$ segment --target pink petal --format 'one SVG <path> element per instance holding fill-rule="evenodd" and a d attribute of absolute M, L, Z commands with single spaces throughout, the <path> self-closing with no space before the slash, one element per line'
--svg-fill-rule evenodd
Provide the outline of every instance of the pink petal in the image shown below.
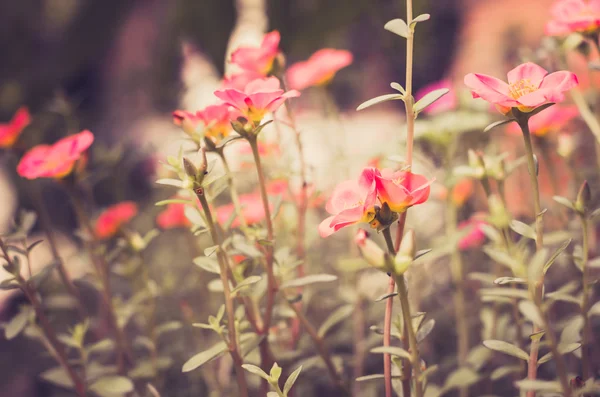
<path fill-rule="evenodd" d="M 326 205 L 326 211 L 334 215 L 365 198 L 361 196 L 361 190 L 358 184 L 355 180 L 348 180 L 340 183 L 336 186 L 329 199 Z"/>
<path fill-rule="evenodd" d="M 324 238 L 325 238 L 333 234 L 335 231 L 333 227 L 331 227 L 331 223 L 334 217 L 330 216 L 321 222 L 318 227 L 319 235 Z"/>
<path fill-rule="evenodd" d="M 266 109 L 272 112 L 276 110 L 282 105 L 285 100 L 290 98 L 297 97 L 301 95 L 299 91 L 296 90 L 292 90 L 285 93 L 278 98 L 275 99 L 266 106 Z"/>
<path fill-rule="evenodd" d="M 508 72 L 508 80 L 509 84 L 510 84 L 524 80 L 529 80 L 535 88 L 539 87 L 542 82 L 544 78 L 548 73 L 545 69 L 531 62 L 528 62 L 520 65 Z"/>
<path fill-rule="evenodd" d="M 578 85 L 578 81 L 577 77 L 574 73 L 567 71 L 559 71 L 550 74 L 545 77 L 541 83 L 540 88 L 549 88 L 557 90 L 563 92 L 571 89 Z"/>
<path fill-rule="evenodd" d="M 541 105 L 550 101 L 548 98 L 552 96 L 551 90 L 545 89 L 538 89 L 538 90 L 522 96 L 517 101 L 524 106 L 533 108 Z"/>
<path fill-rule="evenodd" d="M 218 90 L 214 92 L 214 95 L 228 104 L 240 110 L 243 110 L 247 108 L 245 101 L 246 97 L 247 97 L 245 93 L 239 91 L 234 89 L 228 89 L 224 90 Z"/>
<path fill-rule="evenodd" d="M 474 74 L 472 73 L 465 76 L 464 81 L 465 85 L 473 91 L 473 96 L 477 95 L 485 100 L 494 104 L 499 104 L 503 106 L 516 106 L 516 101 L 510 97 L 508 84 L 496 78 L 481 74 Z"/>
<path fill-rule="evenodd" d="M 280 87 L 280 82 L 278 78 L 274 77 L 267 78 L 257 79 L 250 82 L 246 85 L 244 92 L 248 94 L 252 94 L 262 92 L 274 92 L 282 89 Z"/>

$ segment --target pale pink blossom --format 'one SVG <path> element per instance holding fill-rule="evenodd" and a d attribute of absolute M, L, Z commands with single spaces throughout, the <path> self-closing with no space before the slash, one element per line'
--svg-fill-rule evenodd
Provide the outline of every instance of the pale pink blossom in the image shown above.
<path fill-rule="evenodd" d="M 241 47 L 234 51 L 231 56 L 231 63 L 240 67 L 241 69 L 258 73 L 264 76 L 268 75 L 272 69 L 274 60 L 279 52 L 280 35 L 278 31 L 272 31 L 264 36 L 260 47 Z"/>
<path fill-rule="evenodd" d="M 513 107 L 523 112 L 530 112 L 539 106 L 549 103 L 561 102 L 564 98 L 564 92 L 576 86 L 578 82 L 576 75 L 568 71 L 560 71 L 549 74 L 545 69 L 533 63 L 528 62 L 516 67 L 508 73 L 508 83 L 493 77 L 481 74 L 469 74 L 465 76 L 464 82 L 471 90 L 474 98 L 481 98 L 495 105 L 498 110 L 504 114 L 509 113 Z"/>
<path fill-rule="evenodd" d="M 557 0 L 551 8 L 552 19 L 546 24 L 545 31 L 547 35 L 556 36 L 562 36 L 567 35 L 573 32 L 588 33 L 592 33 L 598 30 L 600 26 L 600 0 Z"/>
<path fill-rule="evenodd" d="M 410 207 L 424 202 L 428 199 L 430 192 L 430 186 L 434 180 L 429 180 L 424 176 L 406 171 L 395 171 L 388 168 L 380 170 L 373 168 L 363 170 L 361 177 L 361 184 L 375 183 L 377 192 L 377 196 L 381 204 L 387 203 L 390 208 L 393 212 L 403 212 Z"/>
<path fill-rule="evenodd" d="M 483 231 L 482 226 L 487 224 L 486 222 L 475 216 L 467 220 L 459 223 L 458 228 L 459 231 L 466 229 L 469 229 L 466 235 L 459 240 L 458 244 L 458 248 L 461 250 L 466 250 L 479 247 L 484 243 L 486 237 Z"/>
<path fill-rule="evenodd" d="M 313 86 L 319 86 L 328 84 L 339 70 L 351 64 L 353 60 L 353 55 L 348 51 L 325 48 L 320 50 L 315 53 L 306 61 L 296 63 L 289 67 L 286 73 L 286 77 L 290 88 L 300 90 Z"/>

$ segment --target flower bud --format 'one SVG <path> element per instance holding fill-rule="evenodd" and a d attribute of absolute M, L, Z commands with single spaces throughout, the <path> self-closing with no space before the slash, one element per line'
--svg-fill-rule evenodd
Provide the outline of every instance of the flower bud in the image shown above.
<path fill-rule="evenodd" d="M 143 251 L 146 247 L 146 243 L 140 234 L 136 233 L 132 233 L 132 234 L 128 236 L 128 240 L 129 244 L 134 251 L 139 252 Z"/>
<path fill-rule="evenodd" d="M 368 234 L 364 229 L 359 229 L 355 237 L 355 241 L 363 257 L 368 263 L 371 266 L 379 270 L 387 272 L 389 270 L 387 253 L 380 248 L 377 244 L 368 238 Z"/>
<path fill-rule="evenodd" d="M 468 153 L 468 162 L 470 167 L 474 170 L 476 178 L 481 179 L 486 176 L 485 165 L 482 154 L 478 152 L 476 152 L 469 148 Z"/>
<path fill-rule="evenodd" d="M 489 217 L 489 223 L 500 229 L 508 227 L 510 222 L 511 218 L 500 198 L 496 194 L 489 197 L 488 203 L 490 216 Z"/>
<path fill-rule="evenodd" d="M 591 200 L 591 193 L 587 179 L 582 184 L 579 190 L 575 204 L 576 211 L 582 215 L 584 215 L 588 212 L 589 208 L 589 204 Z"/>
<path fill-rule="evenodd" d="M 278 381 L 282 373 L 282 368 L 277 365 L 279 364 L 275 363 L 274 363 L 270 371 L 270 375 L 271 381 L 276 382 Z"/>
<path fill-rule="evenodd" d="M 183 167 L 187 175 L 194 180 L 196 180 L 198 174 L 198 170 L 192 162 L 192 161 L 185 157 L 184 156 L 182 160 L 183 162 Z"/>
<path fill-rule="evenodd" d="M 415 235 L 414 230 L 410 229 L 403 237 L 399 250 L 394 259 L 394 273 L 399 276 L 405 273 L 414 260 L 416 252 L 416 248 Z"/>

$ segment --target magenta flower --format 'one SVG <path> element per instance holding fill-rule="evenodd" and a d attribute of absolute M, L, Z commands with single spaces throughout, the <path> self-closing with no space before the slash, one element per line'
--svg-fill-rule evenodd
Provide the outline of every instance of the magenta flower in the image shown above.
<path fill-rule="evenodd" d="M 469 74 L 465 76 L 464 82 L 472 91 L 473 98 L 481 98 L 495 105 L 501 113 L 506 114 L 510 112 L 513 107 L 523 112 L 530 112 L 539 106 L 549 103 L 561 102 L 564 98 L 564 92 L 576 86 L 578 82 L 576 75 L 568 71 L 560 71 L 549 74 L 546 70 L 535 64 L 529 62 L 516 67 L 508 73 L 508 83 L 493 77 L 481 74 Z"/>
<path fill-rule="evenodd" d="M 374 182 L 368 185 L 353 180 L 350 180 L 339 183 L 335 188 L 330 198 L 326 204 L 326 210 L 331 216 L 322 221 L 318 228 L 321 237 L 327 237 L 342 228 L 360 222 L 371 222 L 375 214 L 374 208 L 376 201 L 376 191 Z"/>
<path fill-rule="evenodd" d="M 576 106 L 572 105 L 568 106 L 563 106 L 555 105 L 531 117 L 529 121 L 529 126 L 531 134 L 538 136 L 544 136 L 552 132 L 558 132 L 564 128 L 569 122 L 579 115 L 579 111 Z M 517 123 L 511 123 L 507 130 L 510 133 L 521 134 L 521 130 Z"/>
<path fill-rule="evenodd" d="M 486 237 L 483 231 L 482 226 L 488 224 L 477 216 L 475 214 L 473 217 L 465 221 L 459 223 L 458 228 L 459 231 L 464 229 L 469 228 L 468 233 L 459 240 L 458 245 L 459 250 L 466 250 L 479 247 L 484 243 Z"/>
<path fill-rule="evenodd" d="M 272 69 L 274 60 L 279 51 L 278 48 L 280 40 L 280 35 L 278 31 L 272 31 L 264 36 L 263 40 L 260 47 L 241 47 L 234 51 L 231 56 L 231 63 L 238 65 L 243 70 L 256 72 L 264 76 L 268 75 Z"/>
<path fill-rule="evenodd" d="M 600 28 L 600 0 L 591 0 L 587 1 L 581 0 L 560 0 L 555 2 L 551 9 L 552 19 L 546 24 L 545 31 L 547 35 L 556 36 L 563 36 L 573 32 L 588 33 L 592 33 L 596 31 Z"/>
<path fill-rule="evenodd" d="M 0 123 L 0 148 L 7 148 L 12 146 L 17 140 L 22 132 L 29 124 L 31 120 L 31 117 L 27 107 L 20 107 L 9 122 L 5 123 Z"/>
<path fill-rule="evenodd" d="M 127 224 L 132 218 L 136 216 L 138 212 L 138 208 L 136 203 L 131 201 L 126 201 L 115 204 L 103 211 L 96 220 L 95 231 L 96 236 L 101 239 L 106 239 L 115 236 L 123 225 Z"/>
<path fill-rule="evenodd" d="M 62 178 L 71 173 L 77 161 L 93 142 L 94 138 L 93 134 L 87 129 L 77 134 L 62 139 L 51 145 L 40 145 L 36 146 L 27 152 L 20 161 L 17 167 L 17 171 L 19 175 L 28 179 L 34 179 L 42 177 L 49 178 Z"/>
<path fill-rule="evenodd" d="M 430 192 L 430 186 L 434 180 L 429 180 L 424 176 L 405 171 L 395 171 L 389 168 L 380 170 L 373 168 L 366 168 L 361 176 L 361 183 L 364 184 L 374 182 L 377 190 L 377 196 L 381 204 L 387 203 L 391 210 L 398 213 L 403 212 L 410 207 L 424 202 L 428 199 Z"/>
<path fill-rule="evenodd" d="M 295 90 L 285 92 L 280 87 L 280 83 L 278 79 L 274 77 L 254 80 L 247 84 L 244 90 L 232 89 L 224 89 L 215 91 L 215 95 L 229 105 L 239 110 L 244 117 L 256 124 L 260 123 L 267 112 L 272 112 L 281 106 L 286 99 L 299 96 L 299 92 Z"/>
<path fill-rule="evenodd" d="M 322 49 L 313 54 L 307 61 L 299 62 L 289 67 L 286 76 L 289 87 L 293 89 L 302 90 L 311 86 L 319 86 L 328 84 L 339 70 L 351 64 L 353 60 L 353 56 L 349 51 L 332 49 Z"/>
<path fill-rule="evenodd" d="M 417 92 L 415 96 L 415 100 L 419 100 L 430 92 L 440 89 L 444 89 L 445 88 L 451 90 L 446 94 L 433 103 L 425 108 L 423 112 L 427 114 L 436 114 L 454 110 L 458 107 L 458 99 L 452 85 L 452 82 L 448 79 L 444 79 L 427 85 Z"/>

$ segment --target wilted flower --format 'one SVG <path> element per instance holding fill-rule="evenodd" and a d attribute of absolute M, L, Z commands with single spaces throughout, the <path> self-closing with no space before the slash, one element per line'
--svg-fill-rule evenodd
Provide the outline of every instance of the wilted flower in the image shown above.
<path fill-rule="evenodd" d="M 232 89 L 215 90 L 215 95 L 229 105 L 239 110 L 244 117 L 256 124 L 260 123 L 267 112 L 272 112 L 281 106 L 286 99 L 299 96 L 299 92 L 295 90 L 285 92 L 280 87 L 280 81 L 274 77 L 254 80 L 247 84 L 244 90 Z"/>
<path fill-rule="evenodd" d="M 377 196 L 382 204 L 387 203 L 393 212 L 403 212 L 410 207 L 425 202 L 429 196 L 430 190 L 430 186 L 433 180 L 428 180 L 424 176 L 405 171 L 395 171 L 388 168 L 380 170 L 373 168 L 363 170 L 361 177 L 361 183 L 366 184 L 375 181 L 377 192 Z"/>
<path fill-rule="evenodd" d="M 73 169 L 76 162 L 89 147 L 93 143 L 94 137 L 90 131 L 85 130 L 77 134 L 62 139 L 51 145 L 40 145 L 36 146 L 27 152 L 20 161 L 17 167 L 18 174 L 25 178 L 32 179 L 43 177 L 50 178 L 62 178 L 68 175 Z"/>
<path fill-rule="evenodd" d="M 501 113 L 506 114 L 510 112 L 513 107 L 523 112 L 531 112 L 537 107 L 547 103 L 560 102 L 564 99 L 564 92 L 576 86 L 578 82 L 576 75 L 568 71 L 560 71 L 549 74 L 545 69 L 533 63 L 529 62 L 516 67 L 508 73 L 508 84 L 494 77 L 481 74 L 469 74 L 465 76 L 464 82 L 472 91 L 473 98 L 481 98 L 495 105 Z"/>
<path fill-rule="evenodd" d="M 463 237 L 462 237 L 458 243 L 458 248 L 461 250 L 466 250 L 479 247 L 484 243 L 485 239 L 485 235 L 481 227 L 483 225 L 488 224 L 481 219 L 476 213 L 474 216 L 467 220 L 462 222 L 458 226 L 458 231 L 463 230 L 469 228 L 468 233 Z"/>
<path fill-rule="evenodd" d="M 562 129 L 573 119 L 579 115 L 577 107 L 573 105 L 569 106 L 561 106 L 555 105 L 533 116 L 529 120 L 529 125 L 530 133 L 537 136 L 544 136 L 551 132 L 558 132 Z M 508 133 L 521 133 L 520 127 L 515 123 L 511 123 L 507 129 Z"/>
<path fill-rule="evenodd" d="M 156 222 L 159 227 L 163 229 L 183 228 L 187 228 L 191 226 L 191 222 L 189 220 L 185 215 L 185 210 L 186 204 L 182 203 L 170 203 L 156 218 Z"/>
<path fill-rule="evenodd" d="M 444 79 L 427 85 L 418 91 L 415 96 L 415 100 L 419 100 L 430 92 L 440 89 L 449 89 L 449 92 L 427 107 L 423 111 L 423 113 L 430 114 L 436 114 L 454 110 L 458 107 L 458 98 L 453 88 L 452 83 L 449 79 Z"/>
<path fill-rule="evenodd" d="M 241 69 L 258 73 L 264 76 L 268 75 L 272 69 L 274 60 L 279 52 L 278 48 L 280 40 L 280 33 L 277 31 L 272 31 L 264 36 L 260 47 L 240 47 L 231 54 L 231 63 L 238 65 Z"/>
<path fill-rule="evenodd" d="M 332 49 L 327 48 L 319 50 L 315 53 L 306 61 L 299 62 L 289 67 L 286 73 L 286 77 L 290 88 L 300 90 L 313 86 L 319 86 L 328 84 L 339 70 L 351 64 L 353 60 L 353 56 L 349 51 Z"/>
<path fill-rule="evenodd" d="M 249 193 L 247 194 L 243 194 L 239 196 L 239 201 L 241 208 L 242 215 L 247 224 L 254 224 L 260 222 L 265 219 L 265 214 L 264 207 L 260 193 Z M 235 206 L 232 203 L 215 208 L 216 217 L 219 223 L 222 224 L 226 223 L 233 215 L 235 211 Z M 236 217 L 231 224 L 231 227 L 237 227 L 241 225 L 241 221 L 236 215 Z M 270 208 L 272 211 L 272 207 L 270 204 Z"/>
<path fill-rule="evenodd" d="M 600 26 L 600 0 L 557 0 L 551 8 L 552 19 L 547 23 L 545 29 L 547 35 L 558 36 L 566 35 L 573 32 L 588 33 L 592 33 L 598 30 Z"/>
<path fill-rule="evenodd" d="M 96 236 L 101 239 L 106 239 L 115 235 L 123 225 L 127 223 L 137 214 L 138 210 L 136 203 L 130 201 L 126 201 L 113 205 L 100 214 L 96 221 L 95 230 Z"/>
<path fill-rule="evenodd" d="M 5 123 L 0 123 L 0 148 L 4 148 L 11 147 L 16 141 L 24 129 L 30 122 L 30 115 L 28 109 L 25 107 L 20 107 L 9 122 Z"/>

